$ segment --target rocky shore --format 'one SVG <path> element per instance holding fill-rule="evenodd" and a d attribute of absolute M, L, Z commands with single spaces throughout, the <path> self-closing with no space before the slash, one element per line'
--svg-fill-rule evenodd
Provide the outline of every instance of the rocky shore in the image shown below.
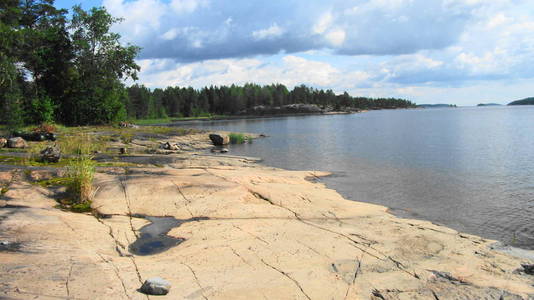
<path fill-rule="evenodd" d="M 55 208 L 62 188 L 47 188 L 34 184 L 35 180 L 57 176 L 60 170 L 49 168 L 22 169 L 13 165 L 0 168 L 0 185 L 5 187 L 0 198 L 0 298 L 7 299 L 534 299 L 534 276 L 530 267 L 534 262 L 524 257 L 515 257 L 492 248 L 494 242 L 424 221 L 403 219 L 390 215 L 385 207 L 343 199 L 336 191 L 329 189 L 316 180 L 327 173 L 275 169 L 258 164 L 256 159 L 221 155 L 210 155 L 199 152 L 197 146 L 190 151 L 168 154 L 157 153 L 141 156 L 166 163 L 139 167 L 101 167 L 95 175 L 96 191 L 92 205 L 94 213 L 80 214 Z M 172 285 L 167 295 L 149 296 L 139 290 L 147 278 L 160 277 Z M 197 145 L 209 145 L 208 133 L 189 137 Z M 181 136 L 179 145 L 185 145 L 189 138 Z M 142 147 L 142 143 L 134 140 L 132 144 Z"/>

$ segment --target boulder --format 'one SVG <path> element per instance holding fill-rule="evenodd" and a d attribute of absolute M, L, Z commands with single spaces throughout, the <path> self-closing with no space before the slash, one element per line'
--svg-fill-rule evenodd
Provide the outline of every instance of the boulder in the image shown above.
<path fill-rule="evenodd" d="M 209 137 L 212 142 L 215 146 L 219 146 L 226 145 L 230 143 L 230 139 L 228 135 L 222 134 L 210 134 Z"/>
<path fill-rule="evenodd" d="M 0 148 L 2 148 L 6 146 L 7 144 L 7 139 L 3 138 L 0 138 Z"/>
<path fill-rule="evenodd" d="M 162 144 L 161 143 L 160 148 L 167 150 L 171 150 L 176 151 L 180 150 L 180 147 L 176 144 L 172 144 L 169 142 L 167 142 Z"/>
<path fill-rule="evenodd" d="M 23 138 L 19 137 L 16 137 L 8 139 L 7 146 L 9 148 L 25 148 L 28 146 L 26 141 Z"/>
<path fill-rule="evenodd" d="M 49 146 L 40 152 L 41 156 L 40 158 L 42 162 L 56 163 L 59 162 L 59 161 L 61 157 L 61 153 L 60 149 L 56 146 Z"/>
<path fill-rule="evenodd" d="M 167 281 L 159 277 L 154 277 L 146 280 L 143 284 L 140 290 L 144 293 L 150 295 L 166 295 L 169 291 L 171 287 L 171 284 Z"/>

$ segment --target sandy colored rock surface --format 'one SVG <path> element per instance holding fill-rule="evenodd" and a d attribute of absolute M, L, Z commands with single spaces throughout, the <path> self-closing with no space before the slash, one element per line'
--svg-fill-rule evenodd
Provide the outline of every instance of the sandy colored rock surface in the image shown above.
<path fill-rule="evenodd" d="M 314 299 L 534 299 L 534 276 L 514 272 L 525 260 L 488 249 L 491 241 L 423 221 L 400 219 L 388 214 L 385 207 L 346 200 L 336 192 L 310 180 L 325 174 L 319 172 L 287 171 L 260 166 L 248 159 L 219 156 L 215 157 L 196 155 L 159 168 L 132 168 L 124 172 L 103 172 L 96 175 L 97 192 L 93 206 L 102 218 L 56 210 L 53 192 L 28 183 L 21 179 L 11 183 L 3 198 L 4 205 L 0 210 L 0 240 L 14 242 L 17 247 L 0 251 L 0 296 L 9 299 Z M 127 247 L 139 237 L 141 228 L 150 222 L 141 216 L 170 216 L 186 221 L 171 230 L 167 235 L 186 239 L 180 244 L 156 255 L 133 255 Z M 146 278 L 161 277 L 173 284 L 167 296 L 146 296 L 137 291 Z"/>

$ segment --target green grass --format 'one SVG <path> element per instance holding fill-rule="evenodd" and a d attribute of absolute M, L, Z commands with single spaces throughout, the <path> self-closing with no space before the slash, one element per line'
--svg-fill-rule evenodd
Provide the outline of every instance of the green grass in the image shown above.
<path fill-rule="evenodd" d="M 73 196 L 72 205 L 88 203 L 92 200 L 93 194 L 93 181 L 95 170 L 95 162 L 93 161 L 91 156 L 85 155 L 80 155 L 67 166 L 67 176 L 71 181 L 67 188 L 68 192 Z"/>
<path fill-rule="evenodd" d="M 229 136 L 231 145 L 232 144 L 242 144 L 246 142 L 248 138 L 248 137 L 241 133 L 230 133 Z"/>

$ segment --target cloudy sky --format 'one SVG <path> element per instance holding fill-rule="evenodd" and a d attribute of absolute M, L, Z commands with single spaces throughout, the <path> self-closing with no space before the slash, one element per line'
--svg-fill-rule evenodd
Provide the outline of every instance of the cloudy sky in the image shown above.
<path fill-rule="evenodd" d="M 472 105 L 482 102 L 506 103 L 512 100 L 534 96 L 534 0 L 332 0 L 328 1 L 308 0 L 91 0 L 72 1 L 56 0 L 58 6 L 69 7 L 80 2 L 85 9 L 92 6 L 105 6 L 113 15 L 125 19 L 113 29 L 122 35 L 123 41 L 143 47 L 137 62 L 142 68 L 139 82 L 149 87 L 182 86 L 202 87 L 207 85 L 240 84 L 251 82 L 262 84 L 282 83 L 290 87 L 300 84 L 332 89 L 336 92 L 346 91 L 355 96 L 390 96 L 407 98 L 419 103 L 454 103 L 460 105 Z"/>

